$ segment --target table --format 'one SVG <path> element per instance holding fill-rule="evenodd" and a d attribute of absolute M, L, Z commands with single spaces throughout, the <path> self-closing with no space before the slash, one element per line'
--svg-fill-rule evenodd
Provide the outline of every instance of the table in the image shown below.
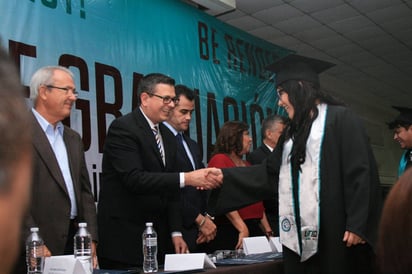
<path fill-rule="evenodd" d="M 276 259 L 273 261 L 265 262 L 253 264 L 244 265 L 228 266 L 219 266 L 215 269 L 208 269 L 204 272 L 209 273 L 232 274 L 278 274 L 283 273 L 283 259 Z"/>
<path fill-rule="evenodd" d="M 223 274 L 279 274 L 283 273 L 283 260 L 280 258 L 272 261 L 252 264 L 244 265 L 231 265 L 219 266 L 215 269 L 209 269 L 197 271 L 192 271 L 172 272 L 175 273 L 186 273 L 184 274 L 193 273 L 205 273 L 210 274 L 208 273 L 214 274 L 218 273 Z M 121 274 L 144 273 L 137 271 L 129 272 L 125 271 L 103 270 L 95 270 L 93 274 Z M 157 273 L 173 273 L 171 272 L 162 272 L 161 270 Z"/>

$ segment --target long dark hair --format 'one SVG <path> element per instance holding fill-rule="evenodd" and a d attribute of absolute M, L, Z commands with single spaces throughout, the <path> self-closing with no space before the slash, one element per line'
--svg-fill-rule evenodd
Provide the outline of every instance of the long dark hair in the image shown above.
<path fill-rule="evenodd" d="M 291 153 L 291 159 L 292 167 L 299 169 L 301 164 L 305 163 L 306 145 L 313 121 L 317 118 L 318 114 L 317 103 L 325 103 L 331 105 L 343 105 L 343 103 L 329 94 L 322 92 L 319 85 L 305 81 L 290 80 L 284 82 L 279 86 L 288 94 L 289 102 L 294 108 L 294 116 L 285 130 L 285 140 L 292 138 L 294 142 Z"/>

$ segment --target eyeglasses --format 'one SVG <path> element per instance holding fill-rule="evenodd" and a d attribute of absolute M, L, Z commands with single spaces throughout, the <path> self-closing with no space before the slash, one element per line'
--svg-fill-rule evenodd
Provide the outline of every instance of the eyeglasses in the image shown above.
<path fill-rule="evenodd" d="M 70 90 L 71 92 L 75 97 L 79 97 L 77 96 L 79 95 L 75 88 L 63 87 L 59 87 L 51 85 L 46 85 L 47 88 L 52 89 L 52 88 L 57 89 L 64 91 L 65 95 L 68 95 L 69 93 Z"/>
<path fill-rule="evenodd" d="M 172 102 L 172 100 L 174 104 L 177 104 L 178 103 L 180 99 L 178 97 L 162 96 L 158 95 L 153 93 L 147 92 L 150 96 L 154 96 L 159 98 L 162 99 L 164 104 L 168 104 Z"/>
<path fill-rule="evenodd" d="M 277 90 L 277 94 L 279 99 L 281 96 L 285 91 L 282 87 L 278 87 Z"/>

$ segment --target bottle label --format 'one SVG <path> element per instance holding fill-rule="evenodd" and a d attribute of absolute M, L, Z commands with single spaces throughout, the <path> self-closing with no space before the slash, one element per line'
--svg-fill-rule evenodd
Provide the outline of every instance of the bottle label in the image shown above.
<path fill-rule="evenodd" d="M 157 246 L 157 237 L 153 237 L 155 238 L 146 238 L 146 246 Z"/>

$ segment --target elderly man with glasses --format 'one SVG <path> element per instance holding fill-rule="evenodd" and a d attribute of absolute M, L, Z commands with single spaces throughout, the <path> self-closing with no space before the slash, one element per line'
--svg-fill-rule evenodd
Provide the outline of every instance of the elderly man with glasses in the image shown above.
<path fill-rule="evenodd" d="M 57 66 L 49 66 L 38 69 L 32 77 L 30 84 L 30 96 L 33 101 L 32 117 L 33 131 L 33 172 L 30 204 L 28 213 L 24 223 L 22 241 L 22 252 L 21 257 L 16 266 L 15 273 L 25 273 L 26 264 L 23 244 L 30 231 L 30 227 L 38 227 L 45 242 L 45 256 L 51 256 L 69 254 L 73 254 L 73 238 L 77 230 L 77 223 L 86 221 L 93 240 L 92 248 L 93 258 L 93 267 L 97 267 L 96 245 L 97 239 L 97 221 L 95 204 L 85 160 L 82 139 L 77 132 L 62 124 L 62 120 L 70 116 L 72 107 L 76 100 L 78 94 L 75 88 L 72 72 L 65 67 Z"/>

